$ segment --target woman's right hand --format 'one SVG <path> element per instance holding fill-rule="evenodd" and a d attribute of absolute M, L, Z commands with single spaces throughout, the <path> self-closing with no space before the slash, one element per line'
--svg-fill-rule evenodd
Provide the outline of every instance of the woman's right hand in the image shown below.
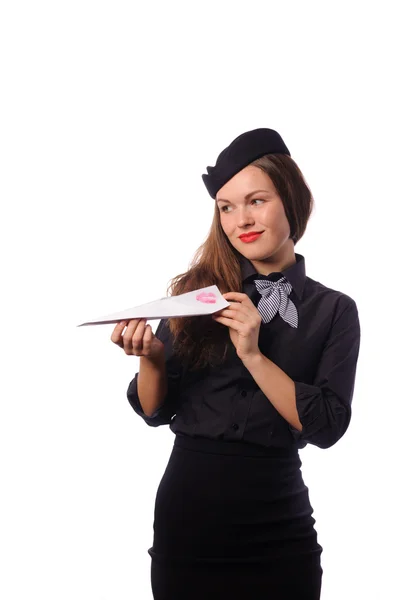
<path fill-rule="evenodd" d="M 164 349 L 164 344 L 154 335 L 150 324 L 146 324 L 147 319 L 132 319 L 127 322 L 123 321 L 116 324 L 111 336 L 111 341 L 122 348 L 127 355 L 143 356 L 152 359 L 157 359 L 162 356 Z M 126 332 L 122 332 L 126 326 Z"/>

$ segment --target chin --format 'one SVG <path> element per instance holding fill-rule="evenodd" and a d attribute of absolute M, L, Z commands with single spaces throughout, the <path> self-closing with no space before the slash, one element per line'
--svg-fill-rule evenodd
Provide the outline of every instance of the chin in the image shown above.
<path fill-rule="evenodd" d="M 268 243 L 270 244 L 265 244 L 261 247 L 255 248 L 245 248 L 245 255 L 252 260 L 266 260 L 273 257 L 274 255 L 278 255 L 282 248 L 281 244 L 276 243 L 274 244 Z M 250 244 L 247 245 L 250 246 Z"/>

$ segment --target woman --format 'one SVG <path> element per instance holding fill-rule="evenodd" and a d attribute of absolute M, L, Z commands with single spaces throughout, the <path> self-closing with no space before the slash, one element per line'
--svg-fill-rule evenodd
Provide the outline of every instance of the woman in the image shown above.
<path fill-rule="evenodd" d="M 216 206 L 210 232 L 187 273 L 173 278 L 172 296 L 216 284 L 230 306 L 210 316 L 162 319 L 155 334 L 144 318 L 117 324 L 110 339 L 130 355 L 140 356 L 140 366 L 126 393 L 130 404 L 149 426 L 168 424 L 177 437 L 155 500 L 154 539 L 151 549 L 151 581 L 155 600 L 237 599 L 319 599 L 323 569 L 321 563 L 322 546 L 318 543 L 307 486 L 303 481 L 298 450 L 308 443 L 326 449 L 342 438 L 349 425 L 360 339 L 360 329 L 356 302 L 348 296 L 306 276 L 304 257 L 293 250 L 296 243 L 303 235 L 314 204 L 311 192 L 279 133 L 265 127 L 241 134 L 220 154 L 214 167 L 208 167 L 202 179 Z"/>

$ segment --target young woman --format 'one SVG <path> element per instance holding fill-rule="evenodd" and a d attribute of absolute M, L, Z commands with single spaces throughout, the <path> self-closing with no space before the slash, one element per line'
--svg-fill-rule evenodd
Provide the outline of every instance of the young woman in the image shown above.
<path fill-rule="evenodd" d="M 202 179 L 216 206 L 210 232 L 188 271 L 172 280 L 172 296 L 216 284 L 231 306 L 213 315 L 160 320 L 155 336 L 146 320 L 135 319 L 117 324 L 110 339 L 130 355 L 140 356 L 140 366 L 126 393 L 132 407 L 150 427 L 168 424 L 176 435 L 173 450 L 156 495 L 151 571 L 151 582 L 155 600 L 243 599 L 248 600 L 319 599 L 323 569 L 320 560 L 323 547 L 318 543 L 308 491 L 302 477 L 299 450 L 309 443 L 324 449 L 332 446 L 344 435 L 349 425 L 360 339 L 360 327 L 356 303 L 351 297 L 306 276 L 304 257 L 293 250 L 296 243 L 303 235 L 314 204 L 312 194 L 280 135 L 274 130 L 262 128 L 241 134 L 220 154 L 214 167 L 208 167 Z"/>

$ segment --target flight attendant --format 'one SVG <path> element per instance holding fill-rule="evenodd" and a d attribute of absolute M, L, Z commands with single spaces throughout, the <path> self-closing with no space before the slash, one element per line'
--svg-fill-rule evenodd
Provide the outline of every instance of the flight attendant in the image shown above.
<path fill-rule="evenodd" d="M 173 296 L 216 284 L 230 306 L 212 315 L 161 319 L 155 334 L 143 318 L 117 324 L 110 338 L 129 355 L 140 356 L 139 371 L 129 385 L 126 396 L 135 412 L 150 426 L 168 425 L 175 435 L 173 448 L 155 499 L 153 544 L 149 550 L 151 558 L 151 581 L 154 600 L 286 600 L 319 600 L 323 570 L 321 563 L 323 547 L 319 544 L 308 488 L 303 480 L 299 450 L 310 444 L 326 450 L 338 442 L 349 426 L 360 340 L 360 327 L 356 303 L 351 297 L 307 276 L 304 256 L 295 252 L 295 244 L 303 237 L 313 206 L 313 197 L 301 171 L 278 132 L 263 127 L 243 133 L 219 154 L 215 165 L 201 177 L 214 204 L 214 214 L 209 233 L 186 273 L 176 276 L 169 287 Z M 187 225 L 194 219 L 201 206 L 187 193 Z"/>

